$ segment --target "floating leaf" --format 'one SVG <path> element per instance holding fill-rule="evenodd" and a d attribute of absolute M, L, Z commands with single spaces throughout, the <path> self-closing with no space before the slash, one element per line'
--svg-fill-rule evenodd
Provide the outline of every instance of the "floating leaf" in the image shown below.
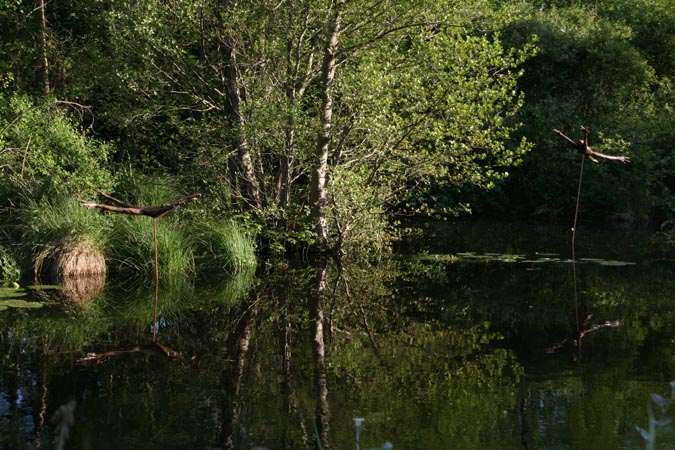
<path fill-rule="evenodd" d="M 454 255 L 450 254 L 425 254 L 419 256 L 418 259 L 422 261 L 428 261 L 449 262 L 454 262 L 460 259 Z"/>
<path fill-rule="evenodd" d="M 599 264 L 605 266 L 622 266 L 635 265 L 635 263 L 633 262 L 619 261 L 606 260 L 602 260 L 597 262 Z"/>
<path fill-rule="evenodd" d="M 24 300 L 16 299 L 10 299 L 6 300 L 0 300 L 0 306 L 10 307 L 17 308 L 39 308 L 43 306 L 43 304 L 39 302 L 28 302 Z"/>
<path fill-rule="evenodd" d="M 534 264 L 551 263 L 561 262 L 560 261 L 560 259 L 556 258 L 542 257 L 544 258 L 532 259 L 524 259 L 519 262 Z"/>
<path fill-rule="evenodd" d="M 26 295 L 26 291 L 18 290 L 14 288 L 0 288 L 0 299 L 3 298 L 14 298 L 21 297 Z"/>

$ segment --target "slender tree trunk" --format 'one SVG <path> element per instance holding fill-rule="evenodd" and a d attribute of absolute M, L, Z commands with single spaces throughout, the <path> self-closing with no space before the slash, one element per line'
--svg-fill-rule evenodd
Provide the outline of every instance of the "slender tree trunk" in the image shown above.
<path fill-rule="evenodd" d="M 285 153 L 282 155 L 281 162 L 281 167 L 279 193 L 279 206 L 283 211 L 287 211 L 291 198 L 291 179 L 293 167 L 295 140 L 295 130 L 291 127 L 294 127 L 294 120 L 291 116 L 289 120 L 289 128 L 286 133 Z"/>
<path fill-rule="evenodd" d="M 47 24 L 45 6 L 45 0 L 40 0 L 39 10 L 40 12 L 40 30 L 43 73 L 43 83 L 44 95 L 48 97 L 51 93 L 51 90 L 49 76 L 48 46 L 47 37 Z"/>
<path fill-rule="evenodd" d="M 307 51 L 308 37 L 311 33 L 308 24 L 311 20 L 312 16 L 310 5 L 306 4 L 297 9 L 293 7 L 288 16 L 286 48 L 286 70 L 285 95 L 288 109 L 286 125 L 284 153 L 281 158 L 278 182 L 278 204 L 281 210 L 286 212 L 292 200 L 292 187 L 296 156 L 296 111 L 298 103 L 302 98 L 312 76 L 314 57 L 314 51 Z M 303 31 L 296 35 L 292 32 L 299 24 Z M 287 215 L 284 215 L 282 225 L 286 226 Z"/>
<path fill-rule="evenodd" d="M 292 59 L 293 49 L 293 41 L 290 32 L 293 22 L 293 14 L 289 14 L 289 21 L 288 28 L 289 32 L 286 43 L 286 81 L 287 85 L 285 91 L 288 109 L 287 128 L 285 135 L 285 144 L 284 153 L 281 158 L 280 165 L 278 193 L 279 197 L 278 202 L 280 209 L 285 212 L 287 210 L 290 200 L 290 192 L 292 165 L 295 142 L 295 105 L 296 91 L 293 80 L 296 75 Z M 284 214 L 283 220 L 285 225 L 286 218 Z"/>
<path fill-rule="evenodd" d="M 224 66 L 223 71 L 223 79 L 226 96 L 226 111 L 231 125 L 235 130 L 235 144 L 237 149 L 238 163 L 240 171 L 237 183 L 240 187 L 245 202 L 251 207 L 261 209 L 263 205 L 261 192 L 257 180 L 255 167 L 251 153 L 251 148 L 246 137 L 245 126 L 245 120 L 241 110 L 241 95 L 239 71 L 236 55 L 236 43 L 234 37 L 226 31 L 226 35 L 221 41 Z M 229 9 L 231 1 L 224 0 L 222 4 L 224 9 Z M 221 19 L 221 27 L 227 26 Z"/>
<path fill-rule="evenodd" d="M 341 21 L 340 8 L 345 0 L 338 0 L 333 3 L 334 13 L 323 58 L 321 76 L 322 92 L 322 105 L 320 115 L 321 129 L 319 133 L 315 155 L 315 164 L 313 169 L 310 190 L 310 203 L 312 210 L 312 216 L 315 221 L 316 231 L 320 240 L 320 250 L 325 250 L 328 242 L 329 225 L 326 215 L 326 208 L 328 177 L 328 157 L 330 148 L 333 108 L 333 87 L 337 65 L 337 56 L 341 27 Z"/>

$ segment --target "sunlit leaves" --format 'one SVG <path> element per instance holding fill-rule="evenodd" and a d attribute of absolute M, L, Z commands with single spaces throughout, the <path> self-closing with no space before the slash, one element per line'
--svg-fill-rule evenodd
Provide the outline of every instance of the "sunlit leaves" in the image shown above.
<path fill-rule="evenodd" d="M 505 121 L 518 110 L 522 100 L 516 93 L 515 82 L 519 73 L 518 66 L 530 53 L 503 50 L 497 38 L 473 33 L 473 24 L 467 22 L 460 26 L 443 22 L 441 17 L 427 16 L 429 24 L 401 34 L 382 45 L 359 54 L 354 63 L 344 67 L 341 99 L 350 107 L 350 138 L 355 143 L 342 154 L 351 165 L 367 164 L 372 168 L 368 179 L 371 186 L 389 186 L 385 204 L 400 202 L 410 196 L 422 200 L 431 187 L 446 186 L 451 189 L 467 184 L 490 188 L 493 181 L 506 175 L 504 167 L 518 162 L 527 145 L 512 147 L 505 145 L 513 128 Z M 418 207 L 429 208 L 422 203 Z"/>

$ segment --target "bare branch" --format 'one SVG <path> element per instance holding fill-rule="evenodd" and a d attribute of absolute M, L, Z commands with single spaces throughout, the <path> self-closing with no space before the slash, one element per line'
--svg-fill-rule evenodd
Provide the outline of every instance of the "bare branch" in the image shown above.
<path fill-rule="evenodd" d="M 118 206 L 113 206 L 102 203 L 84 201 L 80 201 L 81 206 L 89 208 L 95 207 L 107 211 L 124 214 L 135 215 L 142 215 L 157 218 L 163 216 L 177 207 L 199 198 L 202 194 L 193 194 L 179 199 L 172 203 L 158 206 L 149 206 L 147 207 L 132 205 L 119 200 L 99 190 L 95 190 L 98 194 Z"/>

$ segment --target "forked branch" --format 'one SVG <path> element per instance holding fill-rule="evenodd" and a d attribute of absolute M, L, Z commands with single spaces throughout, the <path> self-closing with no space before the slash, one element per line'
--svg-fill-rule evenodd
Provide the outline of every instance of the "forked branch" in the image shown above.
<path fill-rule="evenodd" d="M 616 160 L 625 163 L 630 163 L 630 158 L 626 156 L 618 156 L 608 155 L 592 150 L 588 143 L 589 139 L 589 129 L 586 125 L 581 127 L 585 134 L 583 139 L 576 141 L 567 136 L 557 129 L 554 129 L 553 132 L 561 137 L 576 148 L 579 153 L 584 155 L 593 162 L 598 163 L 599 161 L 595 158 L 600 158 L 610 160 Z"/>
<path fill-rule="evenodd" d="M 118 206 L 107 205 L 109 204 L 86 201 L 80 201 L 81 206 L 89 208 L 98 208 L 107 211 L 125 214 L 148 216 L 154 218 L 159 218 L 176 208 L 201 197 L 201 194 L 195 194 L 184 197 L 173 202 L 173 203 L 156 206 L 142 206 L 132 205 L 117 199 L 99 190 L 95 190 L 99 195 Z"/>

